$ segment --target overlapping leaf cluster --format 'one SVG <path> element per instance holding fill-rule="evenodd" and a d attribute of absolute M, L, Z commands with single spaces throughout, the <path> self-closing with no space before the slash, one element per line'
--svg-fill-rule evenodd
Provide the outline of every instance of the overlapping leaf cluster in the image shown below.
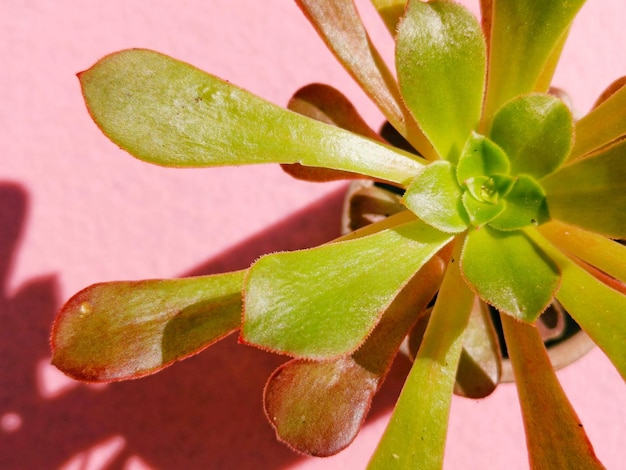
<path fill-rule="evenodd" d="M 353 440 L 401 342 L 413 327 L 426 325 L 415 361 L 386 432 L 371 462 L 373 468 L 439 468 L 442 462 L 450 399 L 453 390 L 469 396 L 486 396 L 499 381 L 500 360 L 493 327 L 483 307 L 489 303 L 499 311 L 520 394 L 531 463 L 536 468 L 594 468 L 600 466 L 555 376 L 533 322 L 556 297 L 626 378 L 626 287 L 626 248 L 613 240 L 626 238 L 626 86 L 616 81 L 590 113 L 575 123 L 566 104 L 546 92 L 569 28 L 584 0 L 566 2 L 481 0 L 482 25 L 463 7 L 451 1 L 371 0 L 396 38 L 396 80 L 371 43 L 352 0 L 328 1 L 296 0 L 329 47 L 416 152 L 395 148 L 371 131 L 339 91 L 321 84 L 300 89 L 286 111 L 189 65 L 149 50 L 126 50 L 106 57 L 80 76 L 86 103 L 94 120 L 110 139 L 139 159 L 166 166 L 208 166 L 278 162 L 293 176 L 316 181 L 342 178 L 369 178 L 402 188 L 405 210 L 318 248 L 263 256 L 246 271 L 188 279 L 97 284 L 75 295 L 60 312 L 53 328 L 54 364 L 75 378 L 92 381 L 122 380 L 149 374 L 199 351 L 237 329 L 243 342 L 294 357 L 269 378 L 264 397 L 267 415 L 281 439 L 298 450 L 315 455 L 333 455 Z M 463 391 L 464 363 L 487 370 Z M 569 442 L 562 449 L 551 442 Z M 436 294 L 433 310 L 426 309 Z"/>

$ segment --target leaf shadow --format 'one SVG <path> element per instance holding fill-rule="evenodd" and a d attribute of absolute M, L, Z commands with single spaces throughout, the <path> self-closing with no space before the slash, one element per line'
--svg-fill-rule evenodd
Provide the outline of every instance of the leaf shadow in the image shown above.
<path fill-rule="evenodd" d="M 41 389 L 40 365 L 49 359 L 48 335 L 52 319 L 60 304 L 56 276 L 44 276 L 31 279 L 11 295 L 6 288 L 28 210 L 28 197 L 24 188 L 14 183 L 0 182 L 0 280 L 5 288 L 0 298 L 0 311 L 3 327 L 0 343 L 0 375 L 2 383 L 0 394 L 0 468 L 59 468 L 71 461 L 75 468 L 129 468 L 129 462 L 139 459 L 146 466 L 163 469 L 196 468 L 228 469 L 233 468 L 285 468 L 304 458 L 278 442 L 262 411 L 262 393 L 265 382 L 273 370 L 288 359 L 237 343 L 236 333 L 197 355 L 174 365 L 155 375 L 136 380 L 111 384 L 104 387 L 76 386 L 56 395 L 46 395 Z M 326 242 L 337 236 L 345 188 L 341 189 L 188 271 L 184 276 L 209 274 L 244 268 L 264 253 L 300 249 Z M 391 409 L 398 396 L 408 369 L 408 361 L 398 359 L 373 403 L 368 419 L 372 419 Z M 121 441 L 102 467 L 94 467 L 88 454 L 89 450 Z"/>

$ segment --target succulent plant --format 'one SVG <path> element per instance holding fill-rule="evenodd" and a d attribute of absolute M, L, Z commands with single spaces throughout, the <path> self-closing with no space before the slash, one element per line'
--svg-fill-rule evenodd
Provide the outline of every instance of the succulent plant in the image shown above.
<path fill-rule="evenodd" d="M 451 1 L 371 0 L 395 38 L 395 74 L 387 67 L 368 36 L 352 0 L 296 1 L 333 53 L 376 104 L 395 131 L 409 144 L 402 149 L 370 129 L 344 95 L 328 85 L 313 84 L 297 91 L 286 110 L 178 60 L 150 50 L 131 49 L 109 55 L 78 76 L 91 117 L 107 137 L 136 158 L 163 166 L 186 167 L 278 163 L 293 177 L 314 181 L 365 178 L 398 190 L 403 208 L 329 243 L 307 250 L 267 254 L 243 271 L 182 279 L 115 282 L 92 285 L 71 298 L 58 314 L 52 333 L 53 363 L 71 377 L 87 381 L 114 381 L 145 376 L 198 352 L 236 330 L 245 344 L 293 357 L 270 376 L 263 396 L 266 413 L 279 438 L 300 452 L 324 457 L 339 452 L 353 440 L 405 336 L 418 337 L 417 354 L 387 429 L 370 462 L 371 468 L 441 468 L 452 392 L 470 396 L 487 396 L 500 378 L 500 348 L 486 305 L 498 312 L 519 393 L 532 468 L 602 468 L 553 371 L 535 321 L 550 304 L 557 300 L 626 378 L 626 248 L 618 241 L 626 237 L 626 88 L 622 79 L 612 84 L 589 113 L 577 121 L 561 98 L 548 91 L 569 27 L 584 1 L 481 0 L 481 23 L 462 6 Z"/>

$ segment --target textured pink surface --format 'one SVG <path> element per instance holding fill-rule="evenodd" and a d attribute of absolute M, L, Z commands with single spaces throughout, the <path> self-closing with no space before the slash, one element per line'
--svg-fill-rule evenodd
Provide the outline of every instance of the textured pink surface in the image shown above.
<path fill-rule="evenodd" d="M 284 359 L 237 345 L 233 337 L 206 352 L 147 379 L 101 387 L 75 385 L 49 366 L 48 330 L 55 311 L 68 296 L 92 282 L 214 272 L 242 267 L 264 252 L 308 246 L 336 236 L 342 184 L 312 185 L 291 180 L 275 167 L 258 167 L 187 170 L 162 169 L 133 160 L 101 136 L 84 109 L 75 73 L 88 67 L 102 55 L 126 47 L 145 47 L 162 51 L 220 76 L 282 105 L 297 88 L 314 80 L 334 84 L 353 100 L 371 124 L 377 126 L 382 118 L 325 49 L 293 2 L 281 0 L 142 1 L 133 0 L 98 2 L 4 0 L 0 6 L 0 275 L 2 283 L 0 349 L 0 469 L 83 468 L 359 468 L 364 466 L 382 431 L 408 365 L 400 360 L 374 406 L 371 418 L 351 448 L 327 461 L 300 457 L 279 444 L 261 414 L 261 392 L 264 379 Z M 481 402 L 454 399 L 446 458 L 446 469 L 526 468 L 522 425 L 514 386 L 501 386 L 493 396 Z M 625 72 L 623 20 L 626 8 L 621 0 L 589 1 L 573 28 L 555 83 L 571 92 L 579 110 L 585 111 L 608 83 Z M 558 374 L 598 453 L 609 468 L 620 468 L 626 458 L 623 442 L 626 405 L 623 382 L 603 354 L 597 350 Z M 374 22 L 373 37 L 389 55 L 392 46 L 381 24 Z M 465 1 L 476 11 L 477 2 Z"/>

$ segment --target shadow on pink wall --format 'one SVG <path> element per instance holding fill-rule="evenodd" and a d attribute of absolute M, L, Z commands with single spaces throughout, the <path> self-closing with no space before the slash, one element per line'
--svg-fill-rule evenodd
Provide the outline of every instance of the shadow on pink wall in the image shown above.
<path fill-rule="evenodd" d="M 261 399 L 263 386 L 268 376 L 286 358 L 239 345 L 235 334 L 196 356 L 173 366 L 158 374 L 138 380 L 99 386 L 77 386 L 68 380 L 60 387 L 49 389 L 45 377 L 56 373 L 49 363 L 48 335 L 52 317 L 61 304 L 54 275 L 32 279 L 9 296 L 6 288 L 12 262 L 24 225 L 28 204 L 27 192 L 15 183 L 0 183 L 0 280 L 5 287 L 0 303 L 2 321 L 0 367 L 2 386 L 0 406 L 0 469 L 88 468 L 158 468 L 162 469 L 203 468 L 282 468 L 302 458 L 277 441 L 263 414 Z M 343 190 L 333 193 L 314 204 L 184 274 L 185 276 L 216 273 L 245 267 L 261 255 L 272 251 L 300 249 L 325 242 L 337 236 L 343 195 Z M 370 418 L 389 410 L 394 404 L 408 369 L 407 361 L 398 360 L 373 405 Z M 94 467 L 96 457 L 105 465 Z"/>

